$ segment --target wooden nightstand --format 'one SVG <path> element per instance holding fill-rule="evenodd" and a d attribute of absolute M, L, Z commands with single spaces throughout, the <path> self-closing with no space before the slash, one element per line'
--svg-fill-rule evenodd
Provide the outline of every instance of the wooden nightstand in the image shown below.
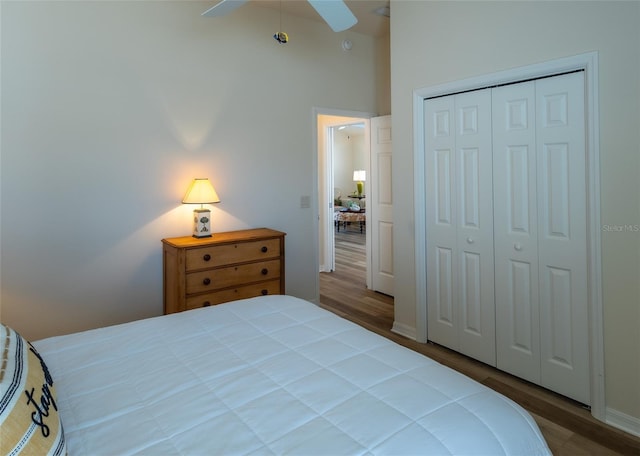
<path fill-rule="evenodd" d="M 285 293 L 284 233 L 266 228 L 217 233 L 210 238 L 196 238 L 189 236 L 163 239 L 163 284 L 164 314 L 183 311 L 261 295 Z"/>

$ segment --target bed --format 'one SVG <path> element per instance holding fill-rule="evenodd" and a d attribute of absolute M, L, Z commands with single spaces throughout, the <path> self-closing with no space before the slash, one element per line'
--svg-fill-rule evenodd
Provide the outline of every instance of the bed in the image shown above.
<path fill-rule="evenodd" d="M 69 455 L 172 455 L 299 454 L 303 455 L 372 454 L 421 454 L 544 455 L 551 454 L 533 418 L 517 404 L 482 385 L 430 359 L 364 329 L 309 302 L 289 296 L 265 296 L 37 341 L 32 345 L 48 368 L 55 387 L 56 403 Z"/>

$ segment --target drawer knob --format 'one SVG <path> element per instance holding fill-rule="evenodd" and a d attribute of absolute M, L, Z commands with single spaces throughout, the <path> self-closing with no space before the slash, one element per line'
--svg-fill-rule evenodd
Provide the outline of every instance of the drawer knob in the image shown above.
<path fill-rule="evenodd" d="M 263 268 L 261 271 L 262 276 L 263 275 L 267 275 L 268 273 L 269 272 L 267 268 Z"/>
<path fill-rule="evenodd" d="M 267 246 L 263 246 L 261 249 L 262 254 L 263 253 L 266 253 L 268 250 Z"/>
<path fill-rule="evenodd" d="M 204 301 L 202 304 L 203 307 L 207 307 L 211 306 L 211 303 L 208 301 Z"/>
<path fill-rule="evenodd" d="M 207 277 L 203 279 L 203 284 L 206 285 L 210 285 L 211 281 L 211 279 Z"/>
<path fill-rule="evenodd" d="M 206 254 L 203 256 L 203 260 L 205 261 L 209 261 L 211 260 L 211 256 L 210 254 Z"/>
<path fill-rule="evenodd" d="M 268 290 L 266 289 L 262 289 L 261 292 L 262 295 L 265 296 L 263 295 L 268 295 Z"/>

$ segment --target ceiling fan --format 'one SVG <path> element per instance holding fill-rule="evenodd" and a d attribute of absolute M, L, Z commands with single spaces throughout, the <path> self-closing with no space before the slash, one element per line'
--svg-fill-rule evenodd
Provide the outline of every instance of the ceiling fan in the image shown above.
<path fill-rule="evenodd" d="M 306 0 L 324 20 L 334 32 L 338 32 L 346 30 L 353 26 L 357 23 L 357 19 L 348 7 L 343 0 Z M 213 17 L 222 16 L 245 4 L 248 0 L 221 0 L 215 5 L 202 13 L 202 16 Z"/>

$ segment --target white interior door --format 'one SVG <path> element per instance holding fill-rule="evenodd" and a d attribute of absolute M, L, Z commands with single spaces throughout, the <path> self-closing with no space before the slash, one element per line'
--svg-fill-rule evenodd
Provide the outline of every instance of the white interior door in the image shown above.
<path fill-rule="evenodd" d="M 391 115 L 371 118 L 371 149 L 369 194 L 367 198 L 367 228 L 370 233 L 371 251 L 371 289 L 392 296 L 394 295 L 393 240 L 393 204 L 392 181 L 392 150 Z"/>
<path fill-rule="evenodd" d="M 534 383 L 540 384 L 540 338 L 538 270 L 538 250 L 535 97 L 534 81 L 495 88 L 492 94 L 494 161 L 494 208 L 496 327 L 497 367 Z"/>
<path fill-rule="evenodd" d="M 494 366 L 496 361 L 495 340 L 494 254 L 493 233 L 492 138 L 491 101 L 491 89 L 485 89 L 462 94 L 455 95 L 456 155 L 456 189 L 458 203 L 457 246 L 459 261 L 458 305 L 460 309 L 460 352 Z"/>
<path fill-rule="evenodd" d="M 490 89 L 427 100 L 425 104 L 425 142 L 428 146 L 425 159 L 426 172 L 427 230 L 427 277 L 428 327 L 430 339 L 487 363 L 495 366 L 495 332 L 493 258 L 492 163 Z"/>
<path fill-rule="evenodd" d="M 494 155 L 494 211 L 496 288 L 497 366 L 501 369 L 587 404 L 590 400 L 588 353 L 588 326 L 586 270 L 586 186 L 583 73 L 565 75 L 501 87 L 493 89 Z"/>
<path fill-rule="evenodd" d="M 590 403 L 587 271 L 585 116 L 584 105 L 584 72 L 578 72 L 536 81 L 536 131 L 537 157 L 539 273 L 540 283 L 541 369 L 542 385 L 586 404 Z"/>
<path fill-rule="evenodd" d="M 426 250 L 428 333 L 430 340 L 459 351 L 458 330 L 459 310 L 457 305 L 456 288 L 458 271 L 457 262 L 457 200 L 455 196 L 455 172 L 456 166 L 454 112 L 454 96 L 448 96 L 425 101 L 424 106 L 426 209 Z"/>

